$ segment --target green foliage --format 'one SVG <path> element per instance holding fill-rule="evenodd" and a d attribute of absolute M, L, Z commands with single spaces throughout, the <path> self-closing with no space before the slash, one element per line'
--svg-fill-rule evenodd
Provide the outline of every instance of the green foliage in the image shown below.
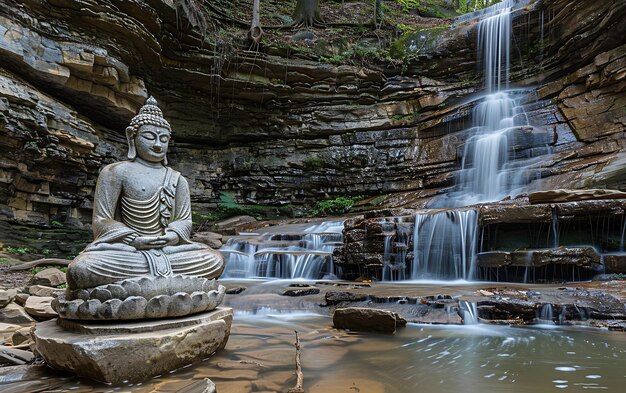
<path fill-rule="evenodd" d="M 1 259 L 0 257 L 0 264 L 4 264 L 6 265 L 10 264 L 10 260 L 7 258 L 2 257 Z"/>
<path fill-rule="evenodd" d="M 51 227 L 56 228 L 64 228 L 64 224 L 57 220 L 52 220 L 50 223 Z"/>
<path fill-rule="evenodd" d="M 406 120 L 404 119 L 411 120 L 419 120 L 421 116 L 421 114 L 417 112 L 413 112 L 415 113 L 403 114 L 396 114 L 391 116 L 391 119 L 396 120 Z"/>
<path fill-rule="evenodd" d="M 329 200 L 318 201 L 315 206 L 312 212 L 313 216 L 320 216 L 335 215 L 344 214 L 350 211 L 355 202 L 356 202 L 365 198 L 363 196 L 347 197 L 342 197 L 344 196 Z"/>
<path fill-rule="evenodd" d="M 32 252 L 32 250 L 30 248 L 26 247 L 17 247 L 7 246 L 5 250 L 6 252 L 10 254 L 21 255 Z"/>
<path fill-rule="evenodd" d="M 319 156 L 314 155 L 310 155 L 305 158 L 302 162 L 305 168 L 310 169 L 316 169 L 321 168 L 325 166 L 325 161 Z"/>

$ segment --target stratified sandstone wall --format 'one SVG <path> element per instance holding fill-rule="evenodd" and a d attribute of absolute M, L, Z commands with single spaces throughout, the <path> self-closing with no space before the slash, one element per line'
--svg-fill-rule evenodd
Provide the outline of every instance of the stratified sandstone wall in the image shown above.
<path fill-rule="evenodd" d="M 99 168 L 125 156 L 124 127 L 149 94 L 157 97 L 176 134 L 170 161 L 190 179 L 195 206 L 201 210 L 215 206 L 225 194 L 239 203 L 281 205 L 310 203 L 317 199 L 347 195 L 374 195 L 420 191 L 411 198 L 389 198 L 390 203 L 421 203 L 414 196 L 426 196 L 450 186 L 459 164 L 471 107 L 466 98 L 480 88 L 475 63 L 475 30 L 470 22 L 444 31 L 404 70 L 380 64 L 366 67 L 336 66 L 288 56 L 285 50 L 268 47 L 264 53 L 236 51 L 221 42 L 206 44 L 197 32 L 178 30 L 172 0 L 24 0 L 17 2 L 0 0 L 0 212 L 1 220 L 46 226 L 53 221 L 74 225 L 90 222 L 91 196 Z M 624 43 L 626 4 L 620 1 L 545 0 L 516 12 L 514 23 L 518 55 L 513 74 L 517 84 L 535 89 L 528 107 L 530 122 L 549 134 L 557 154 L 542 165 L 547 187 L 624 187 L 624 157 L 626 47 Z M 544 39 L 541 45 L 541 18 L 543 14 Z"/>

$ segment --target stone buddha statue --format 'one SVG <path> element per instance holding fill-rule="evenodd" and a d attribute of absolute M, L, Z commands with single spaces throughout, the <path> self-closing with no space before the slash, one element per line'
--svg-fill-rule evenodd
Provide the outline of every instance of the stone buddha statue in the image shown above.
<path fill-rule="evenodd" d="M 56 303 L 60 316 L 71 319 L 133 319 L 183 315 L 215 308 L 223 297 L 223 287 L 218 285 L 215 279 L 223 272 L 224 264 L 222 255 L 208 246 L 190 241 L 192 225 L 189 186 L 180 173 L 168 167 L 166 156 L 171 135 L 170 125 L 163 117 L 155 99 L 150 97 L 126 130 L 129 160 L 107 165 L 99 175 L 94 198 L 93 223 L 94 240 L 69 266 L 67 273 L 68 288 L 65 299 L 61 298 Z"/>

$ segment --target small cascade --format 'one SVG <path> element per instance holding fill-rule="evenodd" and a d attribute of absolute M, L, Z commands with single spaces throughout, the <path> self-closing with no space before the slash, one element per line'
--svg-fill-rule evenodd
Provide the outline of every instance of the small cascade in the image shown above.
<path fill-rule="evenodd" d="M 250 234 L 243 233 L 230 239 L 220 251 L 224 254 L 226 266 L 222 278 L 252 278 L 256 277 L 271 278 L 297 278 L 320 279 L 325 273 L 331 276 L 335 274 L 332 258 L 333 249 L 343 243 L 343 222 L 333 221 L 315 225 L 305 224 L 290 224 L 266 228 L 256 233 Z"/>
<path fill-rule="evenodd" d="M 556 206 L 552 206 L 552 222 L 551 226 L 553 242 L 552 247 L 554 248 L 558 248 L 560 243 L 560 236 L 559 227 L 558 212 Z"/>
<path fill-rule="evenodd" d="M 431 212 L 416 215 L 413 234 L 414 258 L 410 278 L 415 279 L 472 279 L 475 274 L 475 259 L 477 240 L 477 214 L 475 210 L 470 209 L 466 210 L 447 210 Z"/>
<path fill-rule="evenodd" d="M 462 315 L 464 325 L 475 325 L 479 323 L 478 316 L 477 304 L 475 302 L 471 302 L 462 300 L 459 303 L 459 308 L 461 312 L 461 317 Z"/>
<path fill-rule="evenodd" d="M 406 260 L 412 233 L 412 224 L 403 222 L 403 217 L 399 217 L 397 223 L 391 222 L 381 222 L 384 239 L 383 268 L 382 277 L 383 281 L 397 281 L 406 279 Z"/>
<path fill-rule="evenodd" d="M 623 221 L 623 224 L 621 233 L 620 244 L 620 251 L 626 251 L 625 246 L 626 225 L 626 215 L 622 217 Z"/>
<path fill-rule="evenodd" d="M 541 307 L 537 312 L 536 319 L 537 323 L 542 324 L 554 324 L 554 316 L 553 307 L 551 303 L 546 303 L 541 306 Z"/>

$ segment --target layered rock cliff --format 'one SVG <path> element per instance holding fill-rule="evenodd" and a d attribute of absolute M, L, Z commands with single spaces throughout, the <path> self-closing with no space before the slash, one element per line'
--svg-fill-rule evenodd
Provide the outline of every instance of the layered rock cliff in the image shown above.
<path fill-rule="evenodd" d="M 385 196 L 384 205 L 416 207 L 450 187 L 459 168 L 473 94 L 482 87 L 476 65 L 475 20 L 405 35 L 394 44 L 405 64 L 374 59 L 360 66 L 331 64 L 269 44 L 254 52 L 203 34 L 182 23 L 172 0 L 24 0 L 0 2 L 0 214 L 6 234 L 17 224 L 71 227 L 89 223 L 93 189 L 100 167 L 125 156 L 124 127 L 149 94 L 157 97 L 175 132 L 170 162 L 190 180 L 195 210 L 206 211 L 223 202 L 291 208 L 295 211 L 320 199 L 348 195 Z M 546 137 L 555 152 L 537 168 L 546 188 L 625 187 L 624 163 L 626 46 L 625 4 L 619 0 L 590 2 L 567 0 L 538 0 L 514 12 L 515 52 L 511 83 L 528 90 L 528 120 Z"/>

